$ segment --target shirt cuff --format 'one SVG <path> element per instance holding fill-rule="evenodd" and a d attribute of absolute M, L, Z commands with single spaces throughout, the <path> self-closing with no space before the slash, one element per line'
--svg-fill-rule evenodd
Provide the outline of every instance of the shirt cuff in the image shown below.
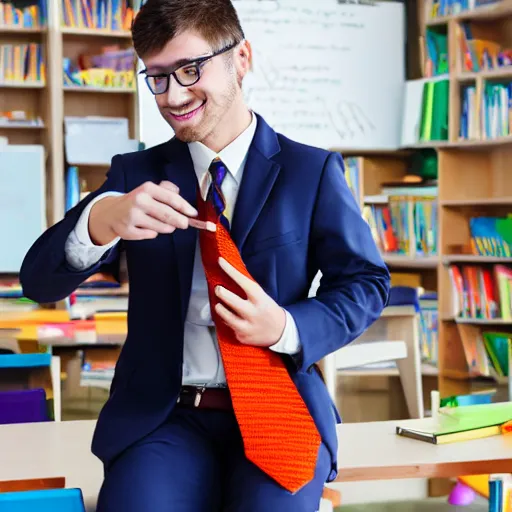
<path fill-rule="evenodd" d="M 269 347 L 272 350 L 276 352 L 292 355 L 299 353 L 301 349 L 300 339 L 297 327 L 292 315 L 287 311 L 285 309 L 286 317 L 286 324 L 282 335 L 279 341 L 275 344 Z"/>
<path fill-rule="evenodd" d="M 72 267 L 78 270 L 83 270 L 90 267 L 99 261 L 106 252 L 112 247 L 119 242 L 120 237 L 117 237 L 108 244 L 99 246 L 94 244 L 90 237 L 88 225 L 90 212 L 95 203 L 108 196 L 115 196 L 122 195 L 121 193 L 112 191 L 101 194 L 95 198 L 86 206 L 73 230 L 70 234 L 65 245 L 65 255 L 68 262 Z"/>

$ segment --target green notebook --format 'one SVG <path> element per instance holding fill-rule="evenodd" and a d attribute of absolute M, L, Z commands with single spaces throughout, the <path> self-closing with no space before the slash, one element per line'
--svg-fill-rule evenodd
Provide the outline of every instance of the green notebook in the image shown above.
<path fill-rule="evenodd" d="M 414 423 L 414 427 L 397 425 L 396 430 L 397 435 L 411 438 L 435 444 L 442 444 L 491 436 L 500 434 L 500 428 L 503 423 L 512 420 L 512 402 L 497 403 L 440 409 L 437 422 L 432 418 L 427 418 Z"/>

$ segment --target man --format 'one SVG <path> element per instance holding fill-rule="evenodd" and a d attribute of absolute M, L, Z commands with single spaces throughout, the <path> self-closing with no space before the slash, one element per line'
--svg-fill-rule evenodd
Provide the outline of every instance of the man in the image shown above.
<path fill-rule="evenodd" d="M 99 417 L 92 448 L 105 465 L 105 479 L 99 496 L 98 511 L 151 512 L 283 511 L 306 512 L 317 510 L 324 482 L 334 479 L 337 465 L 336 411 L 315 364 L 359 335 L 381 314 L 389 293 L 389 275 L 344 178 L 340 155 L 294 142 L 275 132 L 244 104 L 241 84 L 250 67 L 251 50 L 230 0 L 147 0 L 132 28 L 134 47 L 144 63 L 147 80 L 161 113 L 175 131 L 173 140 L 145 151 L 115 156 L 105 182 L 37 240 L 22 263 L 21 279 L 26 295 L 42 303 L 64 299 L 90 275 L 116 263 L 121 243 L 126 250 L 130 288 L 127 340 L 118 361 L 109 399 Z M 260 453 L 273 457 L 266 445 L 285 448 L 281 464 L 258 460 Z M 292 474 L 293 465 L 311 475 L 301 483 L 283 484 Z M 311 281 L 319 270 L 323 276 L 315 298 L 308 298 Z M 286 442 L 300 428 L 308 429 L 310 441 Z M 261 393 L 243 417 L 245 393 Z M 249 434 L 254 424 L 265 433 L 258 443 Z M 280 423 L 263 415 L 267 409 L 280 414 Z M 281 383 L 270 390 L 266 384 L 278 375 Z M 233 367 L 228 347 L 240 356 Z M 315 450 L 313 463 L 305 461 L 310 450 Z M 299 427 L 293 423 L 298 414 L 302 417 Z M 253 355 L 259 362 L 246 364 Z"/>

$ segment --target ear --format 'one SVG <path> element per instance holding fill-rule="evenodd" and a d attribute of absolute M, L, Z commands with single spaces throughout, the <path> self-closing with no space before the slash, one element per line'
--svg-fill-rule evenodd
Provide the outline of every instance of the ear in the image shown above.
<path fill-rule="evenodd" d="M 238 70 L 238 74 L 241 79 L 252 69 L 252 48 L 250 42 L 245 39 L 239 46 L 236 50 L 236 59 Z"/>

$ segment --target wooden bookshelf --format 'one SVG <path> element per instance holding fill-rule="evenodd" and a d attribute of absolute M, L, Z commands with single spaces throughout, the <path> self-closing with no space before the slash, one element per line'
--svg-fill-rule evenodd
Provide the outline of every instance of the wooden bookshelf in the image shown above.
<path fill-rule="evenodd" d="M 486 139 L 481 136 L 466 141 L 459 138 L 462 98 L 462 87 L 475 84 L 477 91 L 481 91 L 486 82 L 512 81 L 512 66 L 478 71 L 464 71 L 459 54 L 459 39 L 462 22 L 472 22 L 474 37 L 491 40 L 512 49 L 512 0 L 508 0 L 472 11 L 432 18 L 429 11 L 431 4 L 430 0 L 422 0 L 419 12 L 420 33 L 425 34 L 427 27 L 448 31 L 450 95 L 449 114 L 449 140 L 435 145 L 438 155 L 439 219 L 438 303 L 439 307 L 439 388 L 442 395 L 469 392 L 475 383 L 474 376 L 470 374 L 463 348 L 464 338 L 477 336 L 483 330 L 512 331 L 512 321 L 497 319 L 488 320 L 455 318 L 452 311 L 452 287 L 448 266 L 452 264 L 470 264 L 475 265 L 512 264 L 512 258 L 472 255 L 469 225 L 469 218 L 479 216 L 502 216 L 512 212 L 512 180 L 510 176 L 510 163 L 512 159 L 512 135 Z"/>
<path fill-rule="evenodd" d="M 131 46 L 131 32 L 124 30 L 93 29 L 63 26 L 62 2 L 47 0 L 47 26 L 36 28 L 0 25 L 0 44 L 37 43 L 42 44 L 46 71 L 46 82 L 12 82 L 0 83 L 0 112 L 22 110 L 41 118 L 42 126 L 36 126 L 21 122 L 17 123 L 0 124 L 0 136 L 5 136 L 11 144 L 41 144 L 45 146 L 47 157 L 47 222 L 49 226 L 60 220 L 64 216 L 66 164 L 64 146 L 64 116 L 108 116 L 129 118 L 130 137 L 138 139 L 137 104 L 137 88 L 103 88 L 91 86 L 79 86 L 65 87 L 63 79 L 63 57 L 74 59 L 82 53 L 94 54 L 100 53 L 103 47 L 115 45 L 125 49 Z M 91 188 L 101 183 L 107 170 L 106 166 L 86 166 L 80 166 L 80 176 Z"/>
<path fill-rule="evenodd" d="M 411 163 L 410 157 L 417 150 L 432 146 L 426 146 L 412 150 L 404 150 L 384 152 L 369 152 L 361 153 L 341 151 L 346 163 L 346 175 L 348 172 L 350 158 L 356 161 L 358 190 L 352 190 L 362 210 L 366 204 L 387 204 L 387 198 L 381 194 L 381 188 L 384 183 L 399 182 L 406 176 L 410 175 Z M 382 253 L 383 259 L 391 272 L 420 274 L 421 284 L 427 290 L 437 290 L 437 271 L 440 261 L 438 255 L 426 256 L 411 256 L 395 253 Z M 414 186 L 414 182 L 409 185 Z"/>

